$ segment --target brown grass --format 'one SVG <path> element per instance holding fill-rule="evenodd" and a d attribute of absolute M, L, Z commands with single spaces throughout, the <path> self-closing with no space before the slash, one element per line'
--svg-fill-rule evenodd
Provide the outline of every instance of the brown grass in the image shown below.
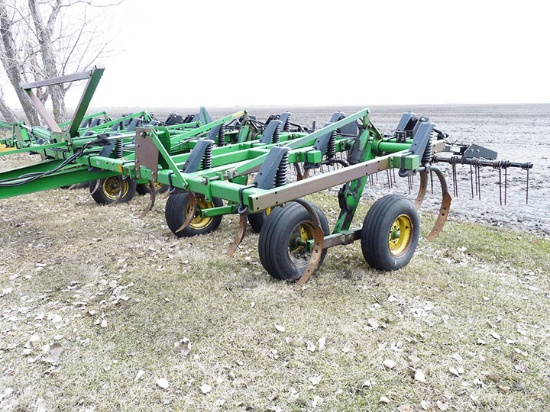
<path fill-rule="evenodd" d="M 260 264 L 256 251 L 258 235 L 249 232 L 234 257 L 224 255 L 237 230 L 237 218 L 227 215 L 216 233 L 187 239 L 175 239 L 164 222 L 164 197 L 144 220 L 137 218 L 148 202 L 144 197 L 113 207 L 97 207 L 86 190 L 57 190 L 0 201 L 2 260 L 0 268 L 0 409 L 11 411 L 38 410 L 74 411 L 249 410 L 293 411 L 310 410 L 460 410 L 544 410 L 550 403 L 549 341 L 550 285 L 547 277 L 550 242 L 531 235 L 451 221 L 436 242 L 421 241 L 414 259 L 406 268 L 390 274 L 372 270 L 364 262 L 359 244 L 331 249 L 321 270 L 303 288 L 271 279 Z M 326 210 L 338 208 L 333 194 L 318 194 L 313 199 Z M 424 236 L 434 217 L 423 215 Z M 170 385 L 163 390 L 156 382 L 163 377 Z M 56 360 L 54 343 L 60 344 L 63 352 Z M 387 359 L 396 363 L 392 369 L 384 365 Z M 365 216 L 366 204 L 357 216 Z"/>

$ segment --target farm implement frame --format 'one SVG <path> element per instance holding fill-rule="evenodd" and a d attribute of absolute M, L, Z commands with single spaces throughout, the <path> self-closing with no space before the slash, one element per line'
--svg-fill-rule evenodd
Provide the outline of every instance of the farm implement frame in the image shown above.
<path fill-rule="evenodd" d="M 529 170 L 532 164 L 496 160 L 496 153 L 475 145 L 451 145 L 446 142 L 447 136 L 428 118 L 409 112 L 403 114 L 394 132 L 385 136 L 371 122 L 368 108 L 349 115 L 338 111 L 319 129 L 291 123 L 289 112 L 271 116 L 263 123 L 244 110 L 213 120 L 203 107 L 195 115 L 181 116 L 174 113 L 162 122 L 146 112 L 133 113 L 113 120 L 105 113 L 85 114 L 104 69 L 96 67 L 88 72 L 22 85 L 34 102 L 48 127 L 27 127 L 22 123 L 12 124 L 12 135 L 3 141 L 4 149 L 0 156 L 23 152 L 41 154 L 42 160 L 37 163 L 0 173 L 0 199 L 54 188 L 87 183 L 93 198 L 100 204 L 113 204 L 130 200 L 137 187 L 150 194 L 150 201 L 142 217 L 153 207 L 156 193 L 162 190 L 169 192 L 165 210 L 166 221 L 171 231 L 178 237 L 206 234 L 217 229 L 224 214 L 238 214 L 240 223 L 235 238 L 227 253 L 233 254 L 245 235 L 248 223 L 259 234 L 258 249 L 261 264 L 273 277 L 304 284 L 321 265 L 329 248 L 359 241 L 366 261 L 373 268 L 388 271 L 405 267 L 414 254 L 420 235 L 420 219 L 418 211 L 426 194 L 429 180 L 436 176 L 442 197 L 438 217 L 427 239 L 433 239 L 441 232 L 452 204 L 444 173 L 434 164 L 441 162 L 453 164 L 453 183 L 456 164 L 503 169 L 514 167 Z M 402 178 L 420 177 L 419 191 L 414 203 L 402 195 L 389 194 L 375 201 L 365 217 L 361 227 L 352 228 L 352 223 L 370 175 L 395 169 Z M 58 83 L 79 80 L 88 80 L 72 122 L 57 125 L 34 95 L 33 89 Z M 332 231 L 322 210 L 304 198 L 311 194 L 339 186 L 337 195 L 340 211 Z"/>

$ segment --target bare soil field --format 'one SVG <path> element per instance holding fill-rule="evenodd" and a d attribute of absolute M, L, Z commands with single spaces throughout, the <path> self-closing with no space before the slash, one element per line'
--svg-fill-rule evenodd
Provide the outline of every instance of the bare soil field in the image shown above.
<path fill-rule="evenodd" d="M 217 232 L 191 238 L 175 238 L 163 219 L 167 194 L 160 196 L 153 210 L 143 220 L 138 217 L 148 204 L 147 197 L 135 197 L 130 203 L 98 207 L 86 189 L 58 189 L 0 201 L 1 248 L 0 281 L 0 410 L 13 411 L 419 411 L 542 411 L 550 405 L 550 263 L 550 214 L 549 209 L 550 105 L 518 106 L 471 106 L 371 107 L 371 120 L 384 132 L 391 132 L 406 109 L 431 118 L 457 142 L 487 145 L 508 160 L 533 162 L 529 186 L 529 205 L 525 205 L 525 171 L 510 171 L 507 205 L 500 206 L 494 170 L 483 171 L 481 198 L 471 199 L 468 169 L 461 175 L 459 197 L 453 199 L 449 221 L 436 241 L 421 240 L 411 264 L 396 272 L 380 272 L 367 267 L 358 244 L 330 249 L 322 267 L 303 288 L 272 279 L 260 264 L 257 252 L 258 235 L 249 230 L 234 256 L 225 256 L 239 226 L 236 216 L 225 216 Z M 361 108 L 269 108 L 249 109 L 261 120 L 273 113 L 291 110 L 293 122 L 322 125 L 336 109 L 350 114 Z M 359 225 L 373 201 L 392 190 L 410 195 L 407 183 L 397 180 L 390 189 L 386 176 L 380 175 L 369 188 L 354 222 Z M 316 194 L 310 198 L 325 211 L 331 225 L 337 217 L 338 203 L 332 190 Z M 426 200 L 422 215 L 422 237 L 430 231 L 439 202 L 437 191 Z M 0 161 L 0 171 L 26 160 L 7 156 Z M 240 109 L 208 108 L 214 118 Z M 156 109 L 155 114 L 162 120 L 172 109 Z M 197 108 L 176 110 L 183 115 Z"/>

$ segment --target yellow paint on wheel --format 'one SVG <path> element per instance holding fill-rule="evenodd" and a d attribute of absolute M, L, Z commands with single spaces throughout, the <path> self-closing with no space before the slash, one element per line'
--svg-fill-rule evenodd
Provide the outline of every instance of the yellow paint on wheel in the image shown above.
<path fill-rule="evenodd" d="M 409 216 L 402 214 L 396 218 L 391 227 L 388 240 L 389 244 L 390 252 L 395 256 L 399 256 L 403 254 L 407 249 L 412 240 L 413 226 L 412 222 Z"/>

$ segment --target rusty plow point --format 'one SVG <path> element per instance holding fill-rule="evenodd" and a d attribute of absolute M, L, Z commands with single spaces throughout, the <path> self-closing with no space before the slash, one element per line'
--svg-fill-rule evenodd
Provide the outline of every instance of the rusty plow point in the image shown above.
<path fill-rule="evenodd" d="M 247 215 L 246 213 L 242 213 L 241 212 L 240 217 L 239 229 L 235 238 L 228 250 L 227 249 L 226 255 L 230 256 L 233 255 L 242 241 L 244 239 L 246 230 L 247 222 Z"/>
<path fill-rule="evenodd" d="M 436 174 L 440 180 L 442 191 L 442 202 L 440 207 L 440 211 L 434 226 L 432 230 L 427 237 L 428 240 L 432 240 L 436 238 L 443 228 L 447 220 L 451 204 L 452 199 L 448 191 L 446 182 L 443 173 L 437 168 L 433 167 L 432 169 Z"/>
<path fill-rule="evenodd" d="M 177 233 L 181 231 L 187 227 L 195 217 L 195 214 L 197 209 L 197 205 L 196 198 L 193 192 L 189 192 L 189 202 L 187 208 L 186 214 L 186 219 L 182 225 L 174 232 Z"/>
<path fill-rule="evenodd" d="M 415 204 L 416 209 L 420 209 L 421 206 L 425 197 L 425 196 L 427 189 L 427 180 L 428 170 L 420 172 L 420 182 L 419 191 L 416 199 Z"/>
<path fill-rule="evenodd" d="M 314 246 L 311 252 L 311 258 L 302 275 L 297 282 L 299 286 L 303 285 L 307 282 L 318 267 L 322 256 L 323 248 L 323 243 L 325 235 L 320 223 L 320 220 L 316 212 L 310 204 L 299 199 L 294 200 L 301 204 L 308 212 L 314 224 L 314 237 L 313 241 Z"/>
<path fill-rule="evenodd" d="M 156 196 L 156 190 L 154 184 L 152 180 L 149 180 L 149 187 L 150 199 L 149 203 L 147 207 L 141 214 L 138 218 L 144 218 L 153 207 L 155 202 Z"/>

